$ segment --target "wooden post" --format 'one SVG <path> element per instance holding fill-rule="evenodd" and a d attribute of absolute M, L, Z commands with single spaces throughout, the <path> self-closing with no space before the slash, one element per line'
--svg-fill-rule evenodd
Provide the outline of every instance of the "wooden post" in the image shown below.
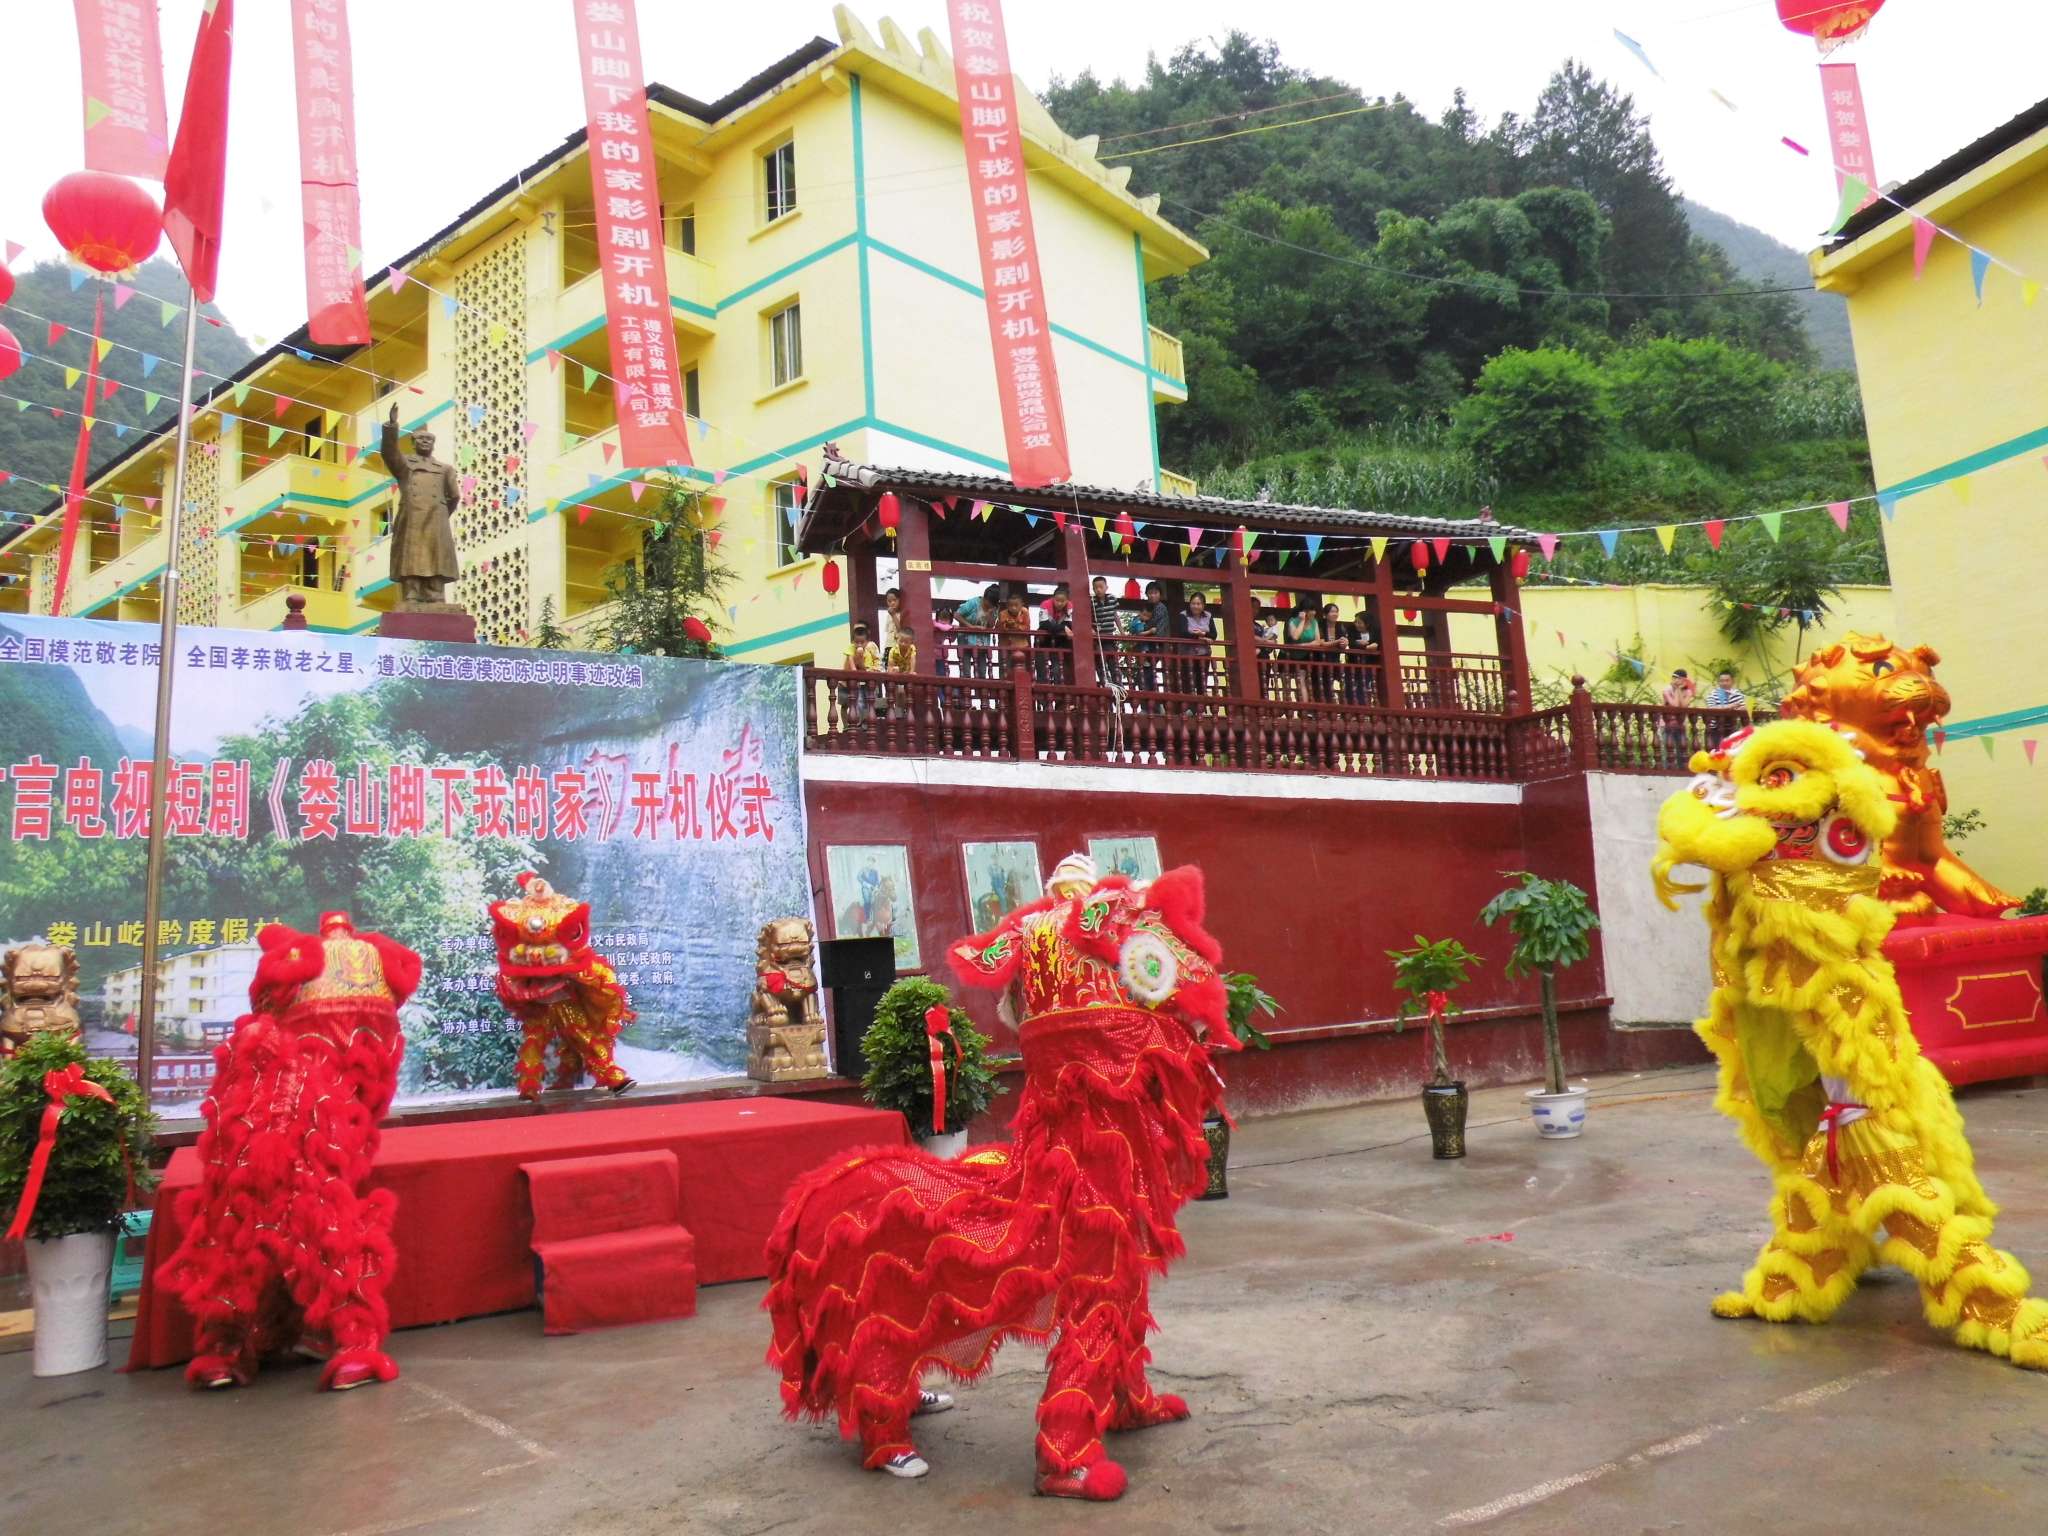
<path fill-rule="evenodd" d="M 933 615 L 930 545 L 930 508 L 921 500 L 901 498 L 901 514 L 896 543 L 904 621 L 913 631 L 918 654 L 916 672 L 928 675 L 936 674 L 939 650 Z M 867 547 L 870 573 L 881 550 L 879 541 Z"/>
<path fill-rule="evenodd" d="M 880 625 L 881 602 L 878 575 L 878 553 L 873 545 L 857 546 L 846 555 L 849 634 L 852 622 L 864 622 L 870 625 L 871 638 L 878 646 L 886 651 L 886 637 Z"/>
<path fill-rule="evenodd" d="M 1381 683 L 1382 705 L 1395 711 L 1404 707 L 1404 693 L 1401 679 L 1398 599 L 1394 591 L 1392 566 L 1386 557 L 1374 562 L 1375 603 L 1379 625 L 1382 676 Z"/>
<path fill-rule="evenodd" d="M 1019 655 L 1009 666 L 1008 672 L 1013 703 L 1013 721 L 1012 740 L 1014 755 L 1021 761 L 1036 761 L 1033 686 L 1028 656 Z"/>
<path fill-rule="evenodd" d="M 1242 555 L 1233 551 L 1220 573 L 1225 587 L 1234 688 L 1239 699 L 1258 701 L 1262 696 L 1255 614 L 1249 571 Z M 1219 532 L 1215 537 L 1229 537 Z"/>
<path fill-rule="evenodd" d="M 1068 586 L 1072 619 L 1072 684 L 1094 687 L 1097 681 L 1096 664 L 1097 642 L 1094 632 L 1094 616 L 1092 602 L 1092 578 L 1088 565 L 1084 528 L 1078 516 L 1070 517 L 1062 536 L 1063 560 L 1061 569 Z"/>
<path fill-rule="evenodd" d="M 1568 704 L 1568 717 L 1570 724 L 1573 766 L 1581 771 L 1596 771 L 1599 767 L 1599 753 L 1593 704 L 1584 675 L 1573 675 L 1572 691 Z"/>
<path fill-rule="evenodd" d="M 1524 708 L 1532 697 L 1528 660 L 1526 631 L 1520 609 L 1519 588 L 1507 563 L 1496 561 L 1490 573 L 1490 594 L 1495 605 L 1496 646 L 1504 671 L 1504 692 L 1509 700 L 1519 700 Z M 1506 712 L 1516 713 L 1511 703 Z"/>

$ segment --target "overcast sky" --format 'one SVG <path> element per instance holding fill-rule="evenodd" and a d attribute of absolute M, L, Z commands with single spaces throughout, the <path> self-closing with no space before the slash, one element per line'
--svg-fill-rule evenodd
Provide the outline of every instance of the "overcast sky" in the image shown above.
<path fill-rule="evenodd" d="M 1817 146 L 1823 126 L 1812 44 L 1781 29 L 1769 0 L 1372 0 L 1344 5 L 1325 0 L 1171 0 L 1010 0 L 1008 20 L 1013 61 L 1028 84 L 1040 88 L 1052 73 L 1141 76 L 1148 56 L 1241 27 L 1276 39 L 1287 62 L 1336 76 L 1373 96 L 1403 94 L 1434 116 L 1460 84 L 1488 121 L 1507 109 L 1526 113 L 1553 67 L 1579 56 L 1635 94 L 1681 191 L 1803 249 L 1830 218 L 1836 198 L 1823 160 L 1802 161 L 1778 145 L 1780 134 Z M 404 253 L 468 203 L 581 125 L 570 0 L 351 0 L 366 248 L 373 265 Z M 1880 179 L 1903 180 L 2031 104 L 2047 91 L 2048 5 L 2029 0 L 1892 0 L 1867 38 L 1844 54 L 1860 66 Z M 304 318 L 288 0 L 242 0 L 237 18 L 228 216 L 219 302 L 243 331 L 275 339 Z M 0 235 L 28 245 L 31 259 L 57 254 L 38 209 L 46 185 L 82 162 L 74 8 L 67 0 L 0 0 L 10 71 L 1 115 L 8 150 L 0 180 Z M 706 100 L 722 94 L 815 34 L 833 35 L 831 8 L 820 0 L 756 0 L 744 5 L 645 0 L 639 8 L 646 65 L 652 77 Z M 202 0 L 160 0 L 172 117 Z M 891 9 L 906 31 L 945 30 L 942 0 L 916 0 Z M 1654 80 L 1612 39 L 1616 26 L 1640 40 L 1667 79 Z M 1742 107 L 1734 116 L 1707 96 L 1711 86 Z M 881 6 L 854 8 L 878 35 Z"/>

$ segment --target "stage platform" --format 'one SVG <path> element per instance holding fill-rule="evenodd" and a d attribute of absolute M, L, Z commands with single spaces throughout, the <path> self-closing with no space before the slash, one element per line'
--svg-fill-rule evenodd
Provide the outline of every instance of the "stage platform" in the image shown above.
<path fill-rule="evenodd" d="M 518 1165 L 538 1160 L 640 1150 L 673 1150 L 681 1172 L 681 1220 L 695 1238 L 697 1274 L 705 1285 L 762 1277 L 763 1249 L 789 1183 L 816 1165 L 862 1146 L 905 1144 L 909 1134 L 902 1115 L 868 1108 L 766 1096 L 388 1128 L 369 1182 L 399 1197 L 394 1236 L 399 1258 L 388 1297 L 395 1329 L 529 1307 L 536 1299 L 529 1199 Z M 155 1289 L 155 1275 L 183 1235 L 177 1199 L 199 1179 L 196 1151 L 176 1151 L 158 1191 L 129 1369 L 181 1363 L 193 1353 L 192 1321 L 181 1305 Z"/>

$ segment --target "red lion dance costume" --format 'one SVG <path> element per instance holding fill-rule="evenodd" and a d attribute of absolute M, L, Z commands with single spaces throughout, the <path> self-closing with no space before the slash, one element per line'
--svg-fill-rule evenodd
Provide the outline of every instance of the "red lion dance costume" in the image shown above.
<path fill-rule="evenodd" d="M 992 932 L 956 943 L 948 956 L 962 981 L 1021 995 L 1021 1046 L 1026 1079 L 1009 1149 L 989 1148 L 954 1163 L 898 1148 L 875 1149 L 808 1175 L 794 1186 L 768 1249 L 773 1337 L 767 1360 L 782 1372 L 784 1405 L 790 1417 L 836 1415 L 844 1436 L 860 1436 L 867 1466 L 915 1477 L 929 1470 L 910 1441 L 909 1418 L 952 1405 L 944 1394 L 921 1391 L 920 1374 L 935 1366 L 964 1381 L 985 1374 L 1004 1339 L 1053 1337 L 1036 1443 L 1038 1493 L 1103 1501 L 1123 1493 L 1125 1472 L 1105 1454 L 1103 1435 L 1187 1418 L 1181 1399 L 1155 1393 L 1146 1379 L 1149 1281 L 1185 1250 L 1174 1216 L 1207 1182 L 1203 1117 L 1222 1097 L 1209 1050 L 1233 1048 L 1217 944 L 1202 930 L 1203 886 L 1197 869 L 1176 869 L 1143 888 L 1116 876 L 1096 882 L 1091 862 L 1077 855 L 1055 870 L 1049 897 L 1009 914 Z"/>
<path fill-rule="evenodd" d="M 619 1094 L 634 1086 L 634 1080 L 613 1059 L 615 1038 L 633 1017 L 626 993 L 609 962 L 591 949 L 589 906 L 561 894 L 534 873 L 518 875 L 519 896 L 490 907 L 499 957 L 497 993 L 505 1008 L 523 1025 L 524 1037 L 517 1059 L 517 1092 L 523 1099 L 538 1100 L 549 1041 L 557 1048 L 556 1089 L 574 1088 L 587 1069 L 598 1085 Z"/>
<path fill-rule="evenodd" d="M 199 1352 L 187 1368 L 187 1380 L 210 1389 L 249 1384 L 261 1358 L 299 1344 L 329 1356 L 320 1385 L 338 1390 L 397 1378 L 398 1367 L 381 1349 L 390 1324 L 384 1293 L 396 1263 L 389 1231 L 397 1203 L 390 1191 L 361 1192 L 379 1144 L 379 1124 L 391 1104 L 404 1043 L 397 1011 L 420 980 L 420 957 L 382 934 L 357 934 L 345 912 L 323 913 L 318 938 L 273 924 L 258 934 L 262 954 L 250 990 L 252 1012 L 239 1019 L 230 1040 L 216 1049 L 217 1077 L 202 1110 L 208 1125 L 198 1144 L 202 1182 L 183 1198 L 187 1231 L 161 1279 L 198 1321 Z"/>

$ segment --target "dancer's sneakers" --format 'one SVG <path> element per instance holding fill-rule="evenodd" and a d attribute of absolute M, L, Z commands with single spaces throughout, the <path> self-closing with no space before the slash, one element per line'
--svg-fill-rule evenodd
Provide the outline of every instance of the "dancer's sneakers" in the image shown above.
<path fill-rule="evenodd" d="M 1127 1488 L 1127 1477 L 1121 1465 L 1104 1457 L 1087 1465 L 1060 1472 L 1039 1472 L 1035 1479 L 1034 1492 L 1042 1496 L 1104 1502 L 1119 1499 Z"/>
<path fill-rule="evenodd" d="M 920 1391 L 918 1404 L 912 1411 L 912 1417 L 926 1416 L 950 1411 L 955 1405 L 955 1399 L 950 1393 L 926 1389 Z"/>
<path fill-rule="evenodd" d="M 899 1478 L 910 1479 L 922 1478 L 930 1472 L 930 1464 L 920 1455 L 913 1450 L 899 1453 L 880 1464 L 877 1469 Z"/>
<path fill-rule="evenodd" d="M 1171 1393 L 1151 1395 L 1144 1402 L 1126 1404 L 1114 1412 L 1107 1428 L 1111 1432 L 1127 1432 L 1187 1420 L 1191 1412 L 1182 1398 Z"/>

